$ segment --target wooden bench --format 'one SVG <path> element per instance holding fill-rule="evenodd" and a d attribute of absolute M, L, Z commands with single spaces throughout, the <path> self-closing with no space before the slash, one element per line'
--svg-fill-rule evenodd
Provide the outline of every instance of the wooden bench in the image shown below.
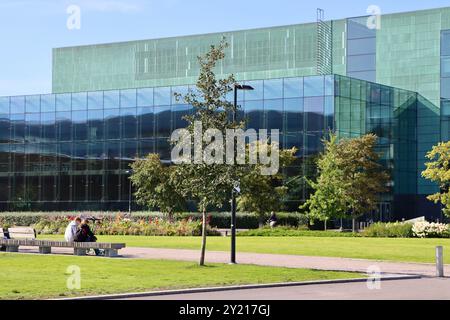
<path fill-rule="evenodd" d="M 36 240 L 35 231 L 31 228 L 20 227 L 16 228 L 10 228 L 9 231 L 11 239 L 6 239 L 0 238 L 0 246 L 6 246 L 6 252 L 19 252 L 19 246 L 34 247 L 39 247 L 39 254 L 51 254 L 51 248 L 74 248 L 74 255 L 81 256 L 86 255 L 87 250 L 92 249 L 99 249 L 104 250 L 106 257 L 114 257 L 118 256 L 118 250 L 125 248 L 127 246 L 122 243 L 74 242 L 40 240 Z"/>

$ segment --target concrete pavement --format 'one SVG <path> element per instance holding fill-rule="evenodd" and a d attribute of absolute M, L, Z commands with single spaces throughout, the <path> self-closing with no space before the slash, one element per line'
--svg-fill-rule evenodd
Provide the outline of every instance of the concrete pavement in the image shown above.
<path fill-rule="evenodd" d="M 260 300 L 365 300 L 450 300 L 450 279 L 426 278 L 412 280 L 402 280 L 382 281 L 380 290 L 370 290 L 365 282 L 334 284 L 324 284 L 301 286 L 274 288 L 268 288 L 240 290 L 211 292 L 155 296 L 126 299 L 127 300 Z"/>

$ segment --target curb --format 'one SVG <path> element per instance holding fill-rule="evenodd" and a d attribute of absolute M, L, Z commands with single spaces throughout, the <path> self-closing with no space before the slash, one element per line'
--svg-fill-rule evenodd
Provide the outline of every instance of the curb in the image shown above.
<path fill-rule="evenodd" d="M 51 300 L 63 301 L 80 300 L 78 301 L 87 300 L 85 301 L 94 300 L 106 300 L 125 299 L 145 297 L 160 296 L 184 294 L 201 293 L 216 292 L 238 290 L 260 289 L 269 288 L 276 288 L 300 286 L 314 285 L 337 284 L 367 282 L 369 278 L 355 278 L 353 279 L 342 279 L 330 280 L 310 281 L 298 282 L 280 283 L 264 284 L 242 285 L 219 287 L 191 288 L 193 289 L 178 289 L 172 290 L 131 293 L 104 295 L 79 297 L 58 299 L 53 299 Z M 419 275 L 405 275 L 389 274 L 381 277 L 381 281 L 405 280 L 420 279 L 423 277 Z"/>

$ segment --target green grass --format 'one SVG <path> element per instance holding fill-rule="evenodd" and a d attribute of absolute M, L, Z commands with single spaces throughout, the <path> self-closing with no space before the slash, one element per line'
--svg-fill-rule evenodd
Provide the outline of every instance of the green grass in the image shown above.
<path fill-rule="evenodd" d="M 450 265 L 450 239 L 414 239 L 392 238 L 375 238 L 319 237 L 237 237 L 237 247 L 239 251 L 244 252 L 298 255 L 353 258 L 407 262 L 416 262 L 433 263 L 435 258 L 435 246 L 440 245 L 444 246 L 444 262 Z M 123 242 L 132 247 L 174 248 L 187 249 L 200 249 L 200 237 L 151 237 L 129 236 L 100 236 L 98 241 L 109 242 Z M 230 246 L 230 239 L 222 237 L 209 237 L 207 243 L 208 250 L 221 251 L 228 251 Z M 60 239 L 62 236 L 41 236 L 41 238 Z"/>
<path fill-rule="evenodd" d="M 162 260 L 140 260 L 110 259 L 91 257 L 54 256 L 42 256 L 27 254 L 13 254 L 1 253 L 0 258 L 0 299 L 19 299 L 58 298 L 73 296 L 145 291 L 152 290 L 224 285 L 267 283 L 318 280 L 358 278 L 363 276 L 356 273 L 319 271 L 303 269 L 296 269 L 240 265 L 212 264 L 202 268 L 191 262 L 182 262 Z M 67 268 L 72 265 L 79 266 L 81 271 L 81 291 L 69 291 L 66 285 L 68 277 Z"/>

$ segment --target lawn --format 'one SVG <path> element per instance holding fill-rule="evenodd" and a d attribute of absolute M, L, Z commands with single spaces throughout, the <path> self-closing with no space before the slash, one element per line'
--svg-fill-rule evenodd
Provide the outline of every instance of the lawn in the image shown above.
<path fill-rule="evenodd" d="M 418 262 L 433 263 L 435 258 L 435 246 L 440 245 L 444 246 L 444 257 L 445 263 L 450 264 L 450 239 L 416 239 L 382 238 L 312 237 L 237 237 L 237 243 L 238 251 L 245 252 L 317 256 L 354 258 L 408 262 Z M 130 236 L 100 236 L 98 241 L 111 242 L 123 242 L 132 247 L 174 248 L 187 249 L 200 249 L 200 237 L 152 237 Z M 230 238 L 218 237 L 209 237 L 207 243 L 208 250 L 221 251 L 228 251 L 230 246 Z M 60 239 L 62 236 L 41 236 L 41 238 Z"/>
<path fill-rule="evenodd" d="M 193 263 L 162 260 L 138 260 L 110 259 L 90 257 L 54 256 L 42 256 L 27 254 L 14 254 L 0 253 L 0 299 L 20 299 L 59 298 L 73 296 L 145 291 L 152 290 L 224 285 L 267 283 L 335 279 L 359 278 L 364 276 L 356 273 L 335 272 L 242 265 L 212 264 L 205 267 L 200 267 Z M 81 291 L 69 291 L 66 285 L 69 274 L 66 269 L 72 265 L 80 267 L 81 273 Z"/>

